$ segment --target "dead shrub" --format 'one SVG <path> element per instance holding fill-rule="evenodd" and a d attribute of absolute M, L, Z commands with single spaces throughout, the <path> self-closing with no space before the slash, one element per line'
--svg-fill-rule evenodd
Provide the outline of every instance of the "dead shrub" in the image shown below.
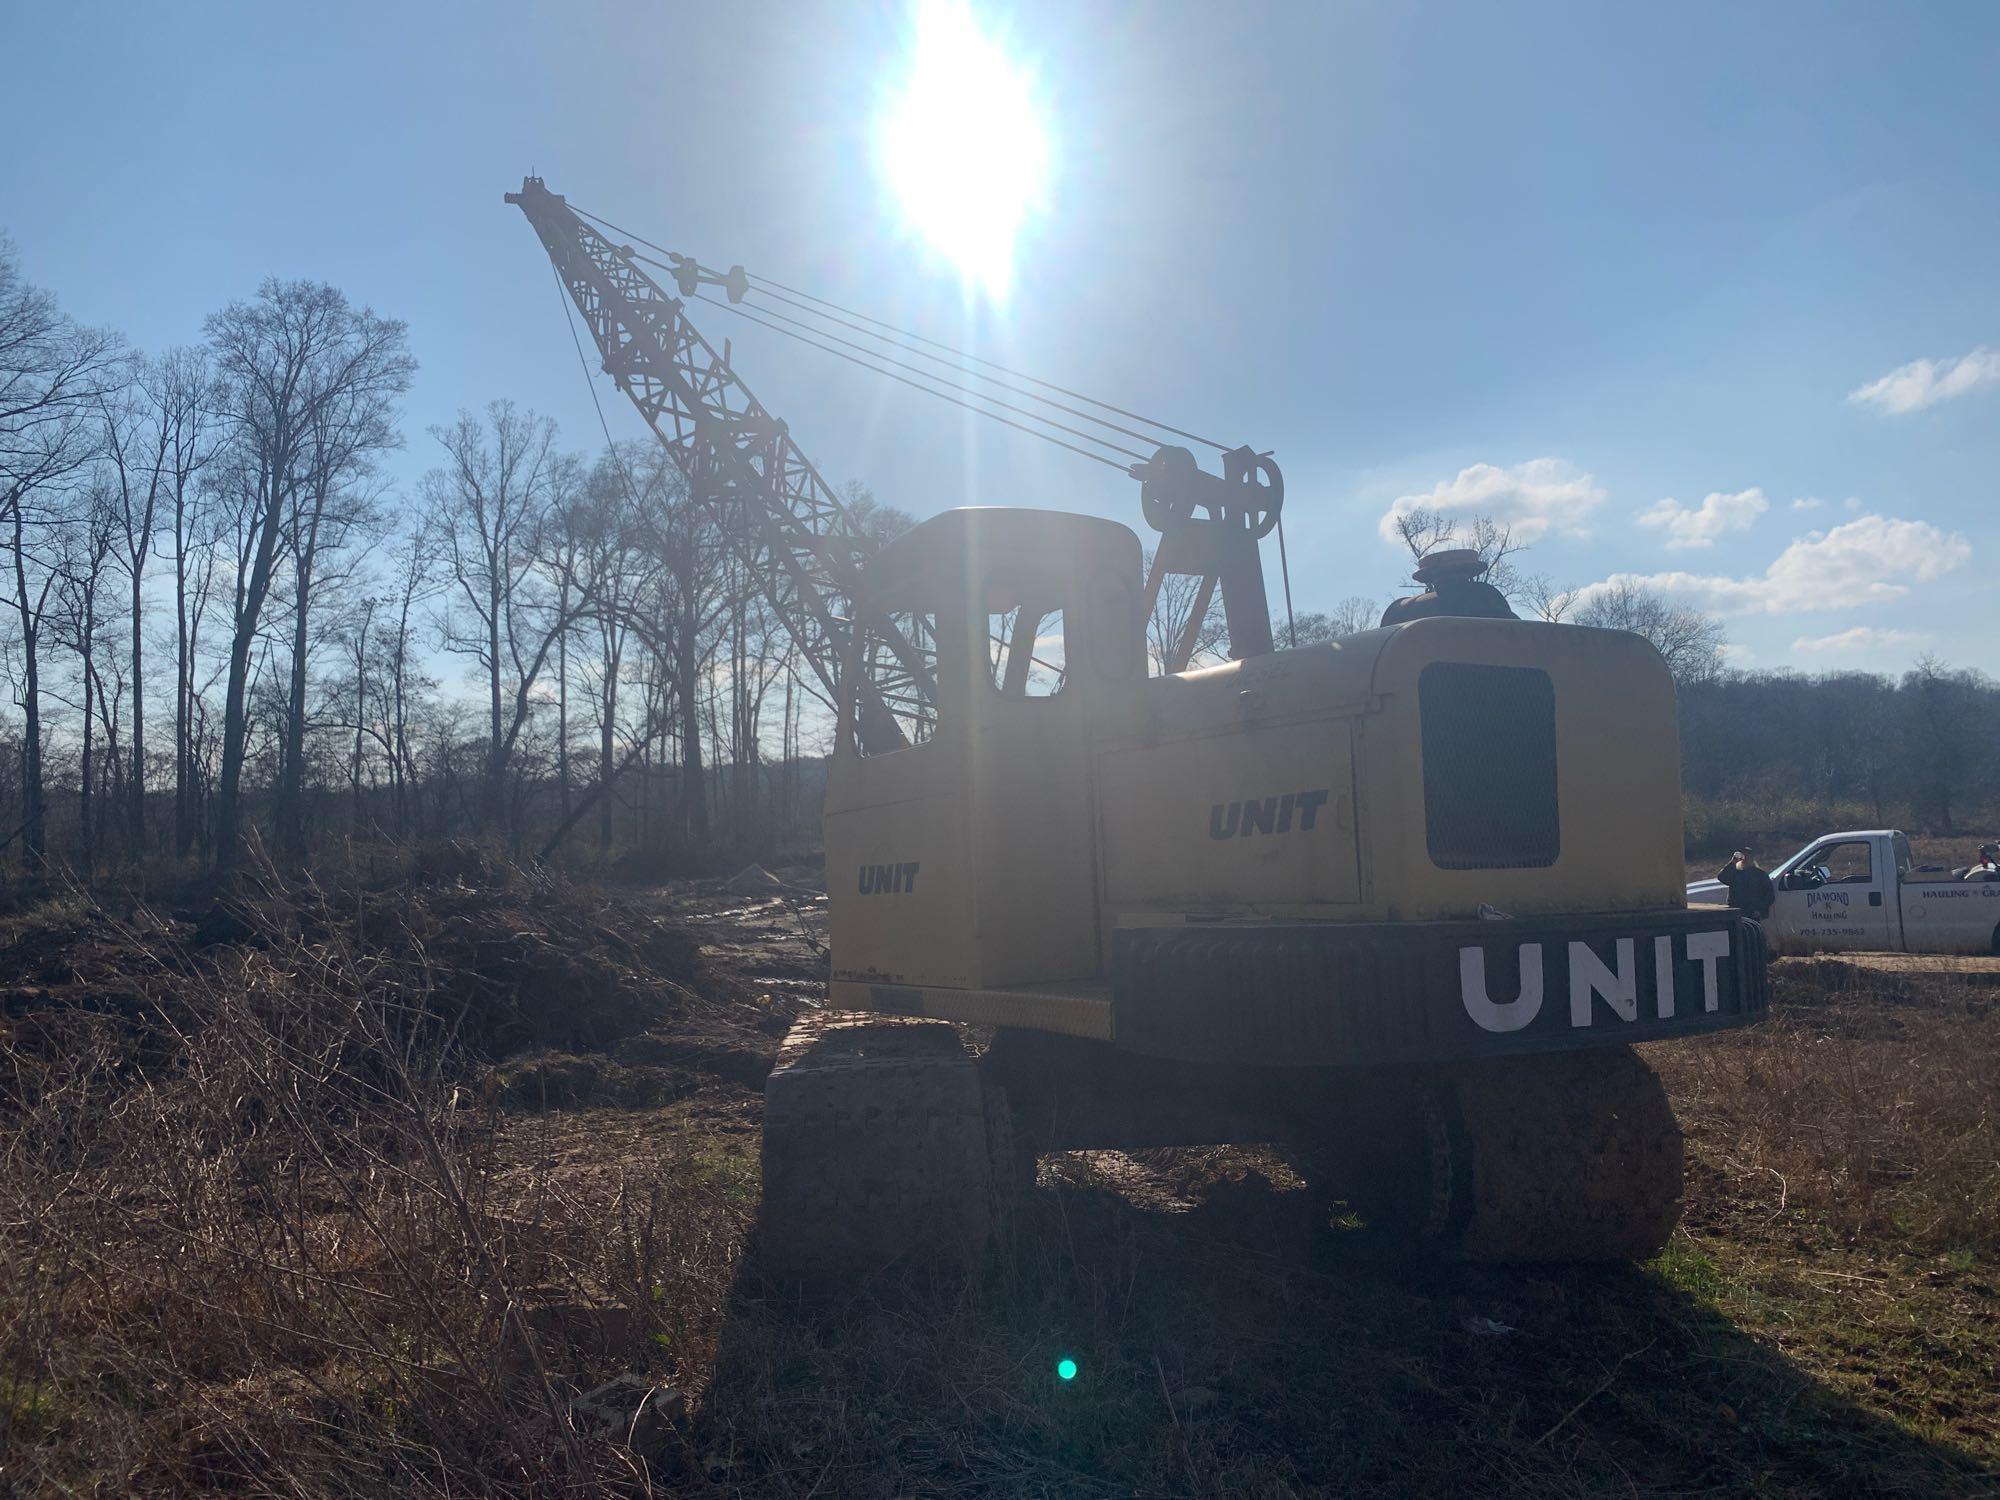
<path fill-rule="evenodd" d="M 2000 1068 L 2000 1015 L 1974 977 L 1931 970 L 1873 970 L 1834 960 L 1787 960 L 1775 966 L 1771 1015 L 1754 1029 L 1648 1049 L 1702 1158 L 1737 1178 L 1744 1198 L 1771 1211 L 1810 1210 L 1850 1239 L 1885 1234 L 1911 1249 L 2000 1249 L 2000 1129 L 1993 1081 Z"/>
<path fill-rule="evenodd" d="M 645 1463 L 603 1434 L 578 1429 L 569 1406 L 578 1391 L 623 1370 L 679 1379 L 697 1361 L 731 1273 L 745 1210 L 701 1165 L 701 1151 L 664 1141 L 616 1160 L 585 1195 L 500 1156 L 498 1116 L 466 1083 L 467 1014 L 483 987 L 528 981 L 552 939 L 523 937 L 517 908 L 489 905 L 490 923 L 426 907 L 390 942 L 332 897 L 269 893 L 241 905 L 257 940 L 197 956 L 155 933 L 96 925 L 88 960 L 140 1001 L 110 1013 L 33 997 L 0 1035 L 0 1472 L 14 1493 L 250 1490 L 331 1495 L 641 1493 L 651 1486 Z M 466 968 L 430 961 L 459 920 L 472 925 Z M 543 976 L 572 987 L 549 996 L 606 1007 L 605 992 L 577 995 L 573 965 Z M 643 994 L 657 999 L 678 982 L 652 973 Z"/>

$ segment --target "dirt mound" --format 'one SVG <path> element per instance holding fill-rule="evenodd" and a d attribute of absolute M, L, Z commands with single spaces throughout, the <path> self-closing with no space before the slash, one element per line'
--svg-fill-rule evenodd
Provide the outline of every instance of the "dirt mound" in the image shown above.
<path fill-rule="evenodd" d="M 341 944 L 422 987 L 424 1005 L 455 1029 L 460 1045 L 481 1058 L 499 1058 L 532 1048 L 597 1050 L 730 998 L 705 970 L 695 939 L 670 921 L 549 876 L 479 886 L 443 885 L 370 893 L 345 910 L 332 905 L 302 913 L 301 938 L 308 944 Z"/>
<path fill-rule="evenodd" d="M 502 1093 L 503 1102 L 569 1101 L 586 1097 L 637 1102 L 679 1097 L 707 1078 L 754 1088 L 791 1016 L 785 1004 L 745 993 L 739 980 L 706 960 L 699 938 L 674 918 L 552 875 L 487 865 L 478 846 L 450 846 L 456 857 L 431 859 L 428 878 L 391 886 L 330 891 L 267 882 L 202 906 L 167 914 L 140 907 L 120 919 L 81 900 L 49 907 L 0 931 L 0 1038 L 16 1055 L 54 1059 L 86 1046 L 101 1051 L 116 1072 L 168 1064 L 219 1003 L 242 1003 L 283 1013 L 306 988 L 326 989 L 334 976 L 405 1026 L 442 1040 L 471 1067 L 515 1059 L 619 1053 L 619 1063 L 530 1068 Z"/>

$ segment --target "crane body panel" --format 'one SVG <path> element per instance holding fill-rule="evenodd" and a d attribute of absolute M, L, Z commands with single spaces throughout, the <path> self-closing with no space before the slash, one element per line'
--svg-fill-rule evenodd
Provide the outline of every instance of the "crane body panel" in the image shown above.
<path fill-rule="evenodd" d="M 935 648 L 937 703 L 903 748 L 871 755 L 843 715 L 829 774 L 826 827 L 834 1002 L 841 1007 L 1035 1028 L 1057 994 L 1084 998 L 1062 1028 L 1191 1052 L 1214 1043 L 1126 1025 L 1128 1007 L 1148 1008 L 1130 973 L 1167 941 L 1213 933 L 1244 964 L 1263 946 L 1300 956 L 1292 974 L 1266 978 L 1262 1000 L 1306 1013 L 1292 1044 L 1265 1062 L 1326 1064 L 1576 1047 L 1739 1024 L 1763 1007 L 1761 943 L 1730 915 L 1710 913 L 1695 946 L 1721 945 L 1714 1006 L 1676 1004 L 1692 973 L 1680 860 L 1679 768 L 1671 681 L 1657 652 L 1634 634 L 1511 620 L 1436 617 L 1185 673 L 1147 677 L 1136 604 L 1138 539 L 1115 524 L 1047 512 L 973 508 L 945 513 L 894 542 L 863 574 L 861 602 L 887 618 L 918 619 Z M 1543 955 L 1545 1020 L 1512 1031 L 1495 1028 L 1452 968 L 1443 1011 L 1431 1016 L 1436 963 L 1474 945 L 1500 954 L 1484 994 L 1521 993 L 1521 948 Z M 1631 985 L 1570 1026 L 1568 992 L 1549 999 L 1547 977 L 1595 963 Z M 1426 1019 L 1373 1034 L 1315 1029 L 1312 1015 L 1373 1009 Z M 1020 648 L 1051 660 L 1046 692 L 1008 678 Z M 1339 977 L 1343 933 L 1359 934 L 1352 973 Z M 861 649 L 848 666 L 862 684 L 872 663 Z"/>

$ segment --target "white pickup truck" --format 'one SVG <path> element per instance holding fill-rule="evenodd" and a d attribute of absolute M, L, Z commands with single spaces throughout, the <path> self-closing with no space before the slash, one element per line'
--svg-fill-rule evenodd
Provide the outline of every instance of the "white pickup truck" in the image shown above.
<path fill-rule="evenodd" d="M 1913 953 L 2000 954 L 2000 881 L 1961 881 L 1943 868 L 1915 868 L 1907 836 L 1893 829 L 1828 833 L 1770 871 L 1776 894 L 1765 928 L 1774 951 L 1795 953 L 1824 950 L 1908 951 Z M 1729 892 L 1718 879 L 1688 885 L 1689 904 L 1726 905 Z"/>

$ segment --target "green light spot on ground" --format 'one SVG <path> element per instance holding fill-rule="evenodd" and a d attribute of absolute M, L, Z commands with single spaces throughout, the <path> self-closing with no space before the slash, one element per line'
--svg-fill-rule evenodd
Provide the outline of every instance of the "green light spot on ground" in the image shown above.
<path fill-rule="evenodd" d="M 1072 1381 L 1076 1376 L 1079 1368 L 1075 1360 L 1065 1357 L 1058 1362 L 1057 1371 L 1059 1378 L 1064 1381 Z"/>

